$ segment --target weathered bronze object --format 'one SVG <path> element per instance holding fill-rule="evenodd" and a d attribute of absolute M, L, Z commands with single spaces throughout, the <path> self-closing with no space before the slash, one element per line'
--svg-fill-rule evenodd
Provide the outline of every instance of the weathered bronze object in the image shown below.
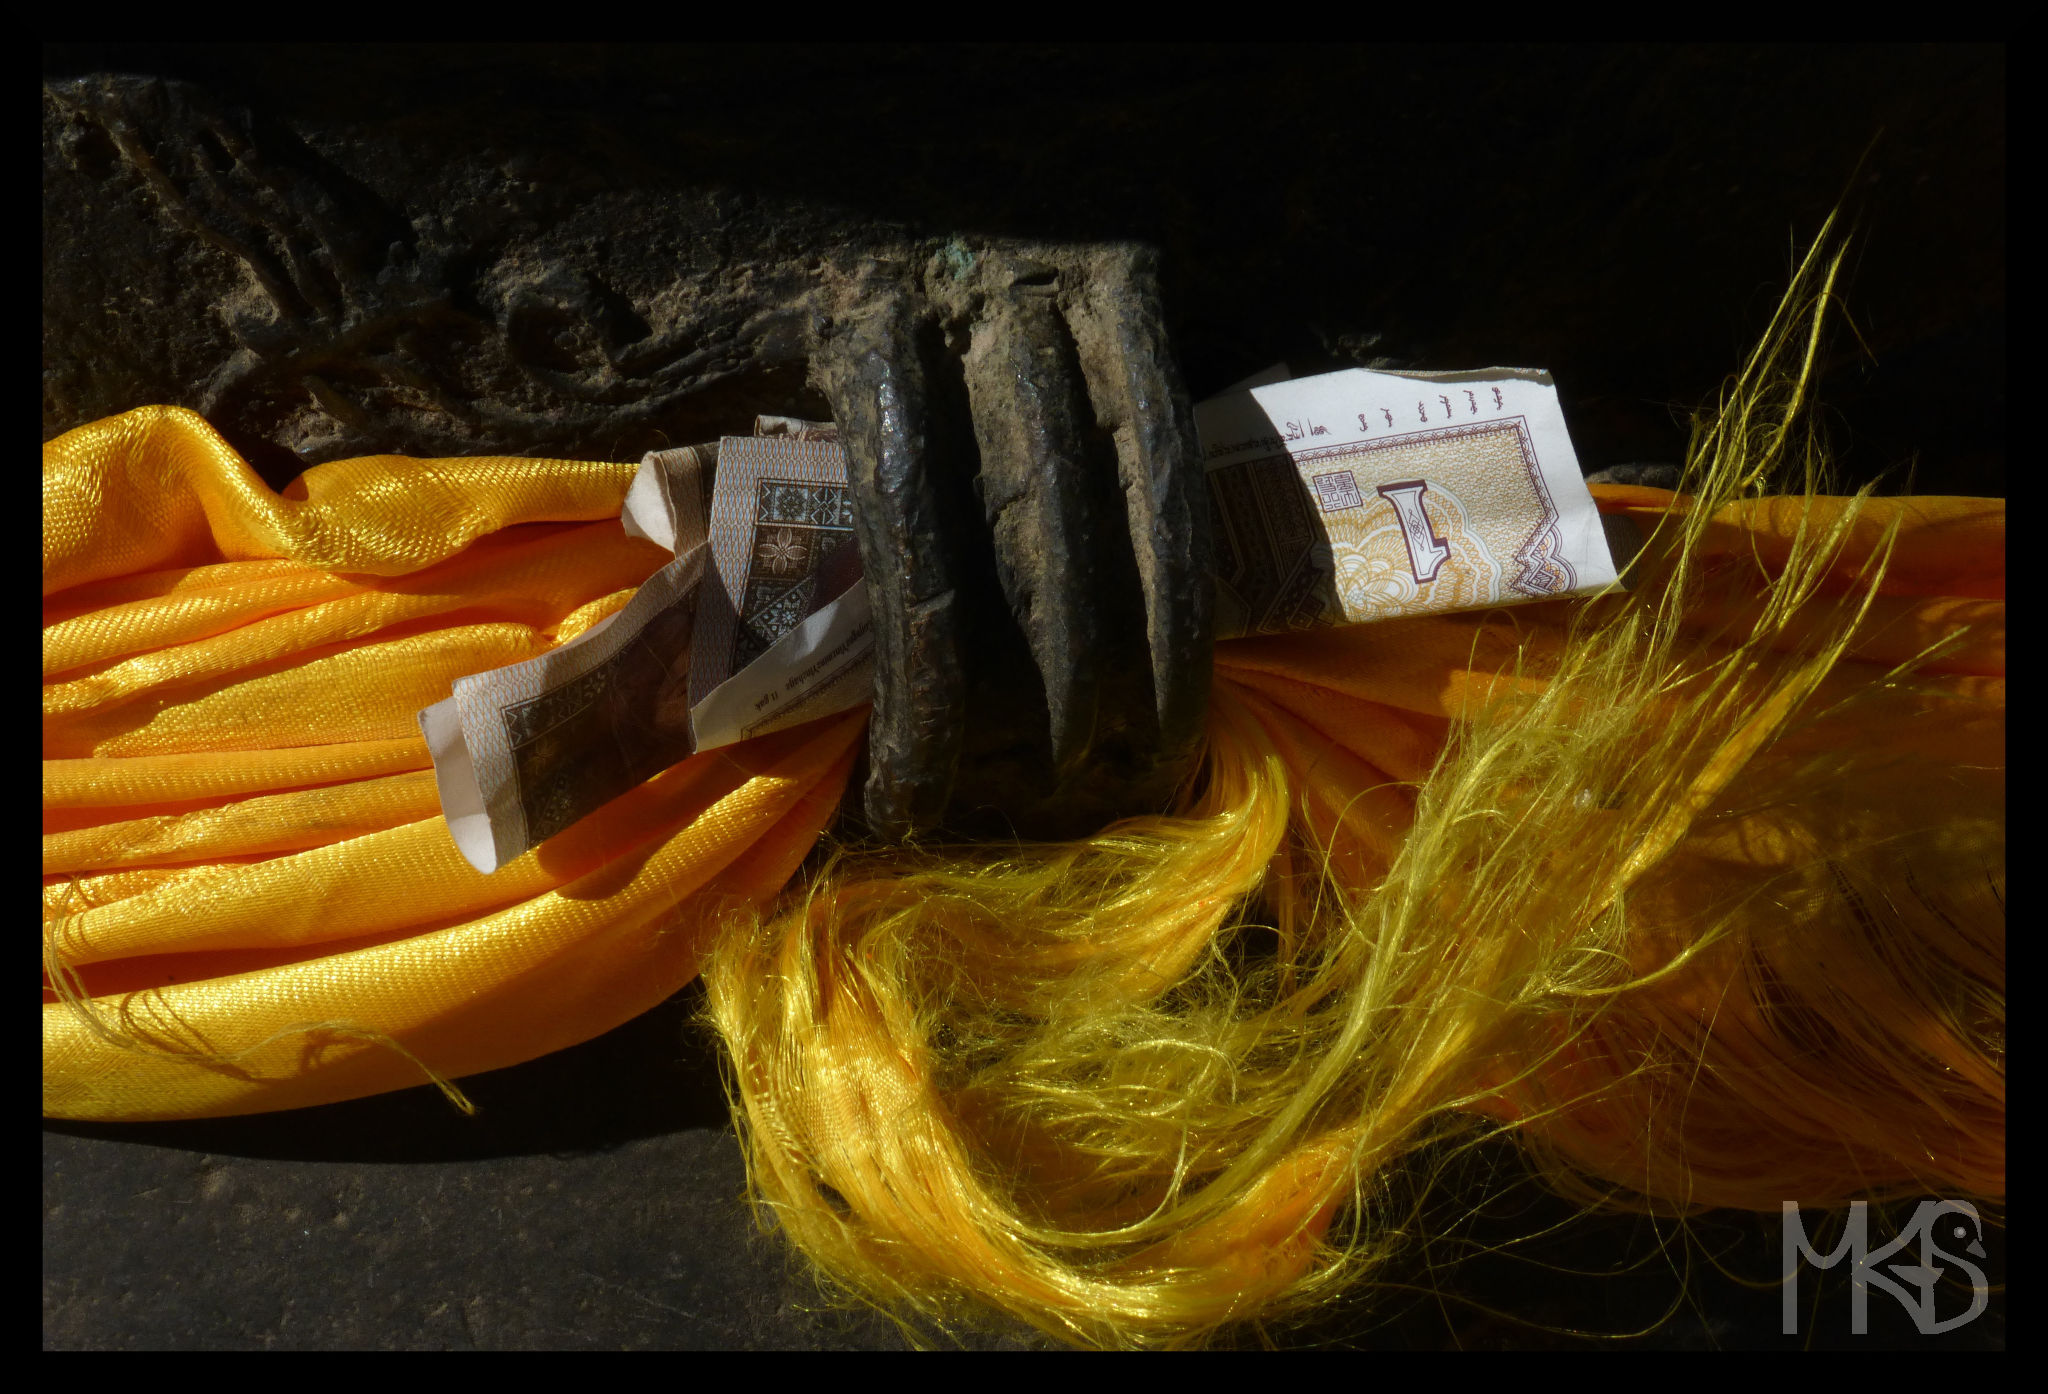
<path fill-rule="evenodd" d="M 45 88 L 45 181 L 62 292 L 97 314 L 46 317 L 45 432 L 158 398 L 195 405 L 279 485 L 305 464 L 360 453 L 621 453 L 744 429 L 753 412 L 832 413 L 846 433 L 865 570 L 876 601 L 879 661 L 864 810 L 872 831 L 1074 835 L 1169 802 L 1198 736 L 1209 675 L 1208 517 L 1187 399 L 1166 341 L 1155 254 L 1138 244 L 927 236 L 853 216 L 789 237 L 794 211 L 751 215 L 710 192 L 570 168 L 544 154 L 465 151 L 446 129 L 418 157 L 449 162 L 449 177 L 353 175 L 310 140 L 181 82 L 99 75 Z M 616 245 L 628 233 L 674 236 L 673 256 Z"/>

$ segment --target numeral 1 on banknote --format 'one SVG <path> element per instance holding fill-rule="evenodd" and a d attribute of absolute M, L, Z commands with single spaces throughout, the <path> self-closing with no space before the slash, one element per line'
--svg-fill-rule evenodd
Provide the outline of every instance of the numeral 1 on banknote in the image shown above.
<path fill-rule="evenodd" d="M 1199 405 L 1195 413 L 1209 470 L 1217 553 L 1219 637 L 1368 622 L 1594 592 L 1616 580 L 1606 536 L 1585 485 L 1547 373 L 1496 368 L 1465 374 L 1409 375 L 1355 370 L 1254 386 Z M 1302 431 L 1301 422 L 1359 423 Z"/>

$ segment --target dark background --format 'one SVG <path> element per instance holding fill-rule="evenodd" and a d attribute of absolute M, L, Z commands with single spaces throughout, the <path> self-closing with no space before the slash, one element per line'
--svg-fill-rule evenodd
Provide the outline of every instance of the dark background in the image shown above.
<path fill-rule="evenodd" d="M 400 216 L 492 189 L 433 186 L 436 151 L 484 150 L 538 199 L 530 242 L 608 199 L 623 211 L 611 239 L 570 249 L 651 319 L 640 284 L 669 258 L 798 265 L 816 249 L 898 237 L 1149 238 L 1163 247 L 1169 319 L 1197 397 L 1281 357 L 1309 369 L 1388 355 L 1424 366 L 1537 365 L 1554 371 L 1586 467 L 1680 457 L 1688 418 L 1741 362 L 1829 208 L 1843 202 L 1856 238 L 1819 397 L 1846 476 L 1924 492 L 2004 493 L 2005 53 L 2002 47 L 1128 47 L 196 47 L 72 44 L 44 48 L 46 83 L 97 73 L 153 74 L 191 82 L 286 148 L 323 151 Z M 885 1320 L 832 1309 L 777 1243 L 752 1229 L 710 1046 L 690 994 L 588 1046 L 464 1084 L 484 1113 L 464 1120 L 428 1090 L 276 1117 L 128 1127 L 45 1124 L 43 1341 L 49 1347 L 888 1347 L 903 1339 Z M 1879 1294 L 1869 1337 L 1851 1337 L 1842 1272 L 1825 1275 L 1804 1338 L 1778 1336 L 1777 1217 L 1709 1216 L 1686 1237 L 1632 1218 L 1581 1218 L 1517 1182 L 1512 1156 L 1491 1151 L 1451 1167 L 1433 1194 L 1411 1264 L 1383 1292 L 1275 1341 L 1392 1347 L 2004 1345 L 2003 1305 L 1948 1337 L 1924 1338 Z M 150 316 L 128 282 L 83 275 L 153 227 L 149 192 L 52 159 L 46 101 L 43 436 L 149 400 L 202 403 L 211 354 L 232 349 L 203 265 Z M 629 419 L 521 398 L 518 416 L 448 413 L 384 449 L 624 455 L 756 409 L 811 407 L 799 379 L 737 373 L 680 388 Z M 347 430 L 306 429 L 301 384 L 225 403 L 215 421 L 278 482 L 304 464 L 358 450 Z M 651 220 L 687 193 L 717 233 L 669 244 Z M 484 346 L 519 329 L 457 289 L 454 312 Z M 336 330 L 316 315 L 293 328 L 292 354 Z M 968 1343 L 1017 1347 L 1036 1338 L 984 1330 Z M 1992 1231 L 1992 1271 L 2002 1285 L 2004 1232 Z"/>

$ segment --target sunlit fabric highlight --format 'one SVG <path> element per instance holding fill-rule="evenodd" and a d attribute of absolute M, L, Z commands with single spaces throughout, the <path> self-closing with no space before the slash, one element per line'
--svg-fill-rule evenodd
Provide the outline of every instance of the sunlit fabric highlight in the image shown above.
<path fill-rule="evenodd" d="M 673 768 L 489 878 L 475 873 L 448 839 L 415 715 L 464 675 L 545 652 L 617 610 L 666 555 L 624 534 L 617 517 L 632 466 L 541 460 L 350 460 L 315 468 L 279 497 L 192 413 L 150 407 L 64 435 L 45 447 L 45 582 L 43 768 L 44 1112 L 58 1116 L 135 1120 L 264 1111 L 343 1099 L 513 1064 L 599 1034 L 659 1002 L 693 978 L 703 941 L 726 910 L 769 902 L 803 860 L 838 801 L 862 726 L 857 713 L 700 757 Z"/>

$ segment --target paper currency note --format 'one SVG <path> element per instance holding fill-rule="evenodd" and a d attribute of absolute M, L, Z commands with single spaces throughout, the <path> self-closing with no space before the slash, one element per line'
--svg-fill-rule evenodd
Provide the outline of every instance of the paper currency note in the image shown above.
<path fill-rule="evenodd" d="M 820 422 L 785 416 L 762 415 L 756 417 L 752 434 L 756 438 L 777 437 L 791 437 L 803 440 L 835 441 L 839 439 L 837 423 L 828 421 Z"/>
<path fill-rule="evenodd" d="M 627 535 L 645 538 L 679 556 L 707 538 L 707 526 L 718 447 L 709 444 L 684 447 L 646 454 L 630 486 L 622 512 L 622 522 Z"/>
<path fill-rule="evenodd" d="M 1217 552 L 1219 638 L 1451 611 L 1598 591 L 1616 580 L 1608 541 L 1582 477 L 1548 373 L 1494 368 L 1465 373 L 1399 374 L 1359 370 L 1254 385 L 1198 405 L 1195 414 L 1209 472 Z"/>
<path fill-rule="evenodd" d="M 628 493 L 626 528 L 678 551 L 678 556 L 649 579 L 620 612 L 539 658 L 459 679 L 450 698 L 421 712 L 418 719 L 432 754 L 444 818 L 467 861 L 488 873 L 695 751 L 688 690 L 688 663 L 708 567 L 702 476 L 709 446 L 649 454 Z"/>
<path fill-rule="evenodd" d="M 857 706 L 871 698 L 872 631 L 860 555 L 853 537 L 845 455 L 830 424 L 762 417 L 754 437 L 722 439 L 710 517 L 710 565 L 717 582 L 705 587 L 692 670 L 693 718 L 700 748 L 712 748 Z"/>
<path fill-rule="evenodd" d="M 843 450 L 836 442 L 787 437 L 727 437 L 719 442 L 717 471 L 709 519 L 710 564 L 719 584 L 705 593 L 691 667 L 692 690 L 700 700 L 757 659 L 804 620 L 840 596 L 861 575 Z"/>
<path fill-rule="evenodd" d="M 622 516 L 626 530 L 678 553 L 618 614 L 539 659 L 460 679 L 451 698 L 419 714 L 435 763 L 444 816 L 464 857 L 487 873 L 692 753 L 855 707 L 870 698 L 872 635 L 858 552 L 852 541 L 843 452 L 820 424 L 771 419 L 758 424 L 776 434 L 649 454 L 629 489 Z"/>

